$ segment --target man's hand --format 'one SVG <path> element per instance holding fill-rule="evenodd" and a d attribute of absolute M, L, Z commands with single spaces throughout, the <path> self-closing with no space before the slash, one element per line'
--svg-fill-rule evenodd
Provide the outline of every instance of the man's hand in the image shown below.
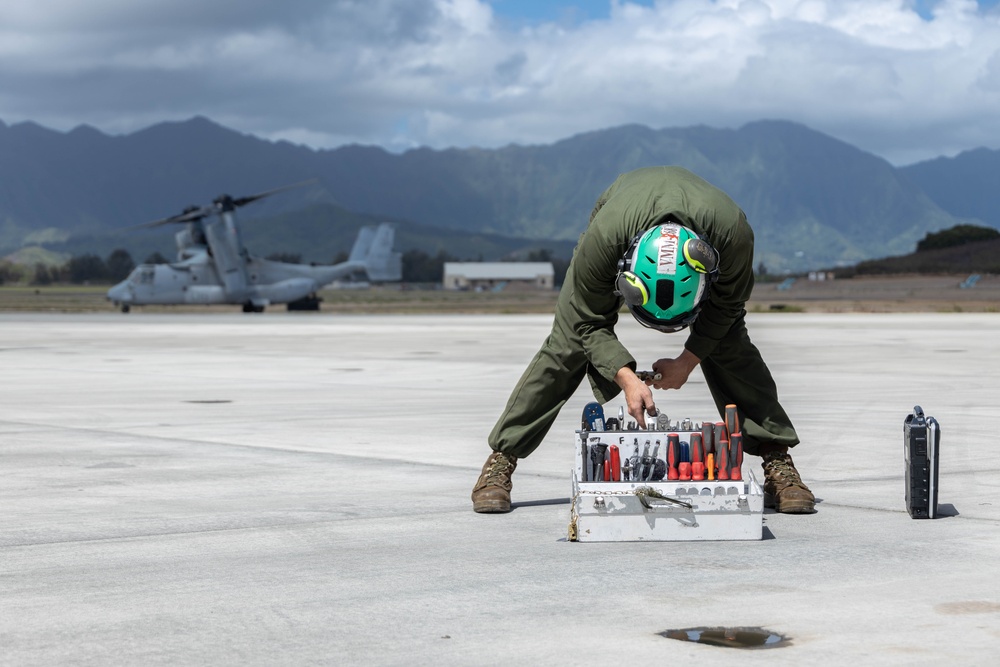
<path fill-rule="evenodd" d="M 626 366 L 619 370 L 615 377 L 615 382 L 623 389 L 629 414 L 635 419 L 641 429 L 645 429 L 645 414 L 654 417 L 657 413 L 650 388 L 642 381 L 636 375 L 630 367 Z"/>
<path fill-rule="evenodd" d="M 699 358 L 685 348 L 676 359 L 661 359 L 655 362 L 652 366 L 653 371 L 661 374 L 661 379 L 651 385 L 657 389 L 678 389 L 686 383 L 690 374 L 700 362 Z"/>

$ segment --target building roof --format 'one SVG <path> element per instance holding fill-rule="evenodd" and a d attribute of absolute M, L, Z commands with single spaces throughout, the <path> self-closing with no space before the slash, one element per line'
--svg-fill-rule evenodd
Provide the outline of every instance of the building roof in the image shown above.
<path fill-rule="evenodd" d="M 543 275 L 554 276 L 554 269 L 551 262 L 445 262 L 444 267 L 444 275 L 460 275 L 472 280 L 532 280 Z"/>

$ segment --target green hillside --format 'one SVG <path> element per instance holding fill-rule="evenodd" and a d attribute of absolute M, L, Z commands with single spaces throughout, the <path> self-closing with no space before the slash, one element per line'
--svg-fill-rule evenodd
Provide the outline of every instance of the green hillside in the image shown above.
<path fill-rule="evenodd" d="M 969 177 L 967 171 L 979 164 L 963 159 L 897 169 L 884 160 L 796 123 L 763 120 L 732 131 L 705 127 L 655 129 L 633 125 L 585 133 L 548 145 L 484 149 L 414 150 L 395 155 L 374 147 L 352 146 L 319 151 L 283 142 L 270 142 L 229 130 L 202 117 L 183 122 L 164 123 L 127 136 L 108 136 L 85 126 L 63 134 L 29 123 L 0 126 L 0 256 L 35 243 L 44 229 L 44 247 L 63 253 L 83 248 L 102 256 L 118 245 L 133 249 L 140 259 L 154 250 L 173 257 L 171 235 L 124 235 L 115 230 L 180 212 L 188 204 L 206 204 L 221 192 L 242 196 L 315 177 L 318 185 L 285 192 L 240 212 L 248 224 L 248 244 L 256 253 L 293 252 L 328 262 L 330 252 L 348 247 L 360 220 L 399 222 L 399 247 L 448 247 L 456 257 L 500 256 L 525 243 L 514 238 L 555 239 L 571 246 L 585 226 L 594 200 L 619 173 L 643 166 L 670 164 L 684 165 L 728 192 L 743 207 L 756 231 L 758 261 L 774 273 L 845 264 L 907 252 L 925 233 L 965 222 L 1000 224 L 987 214 L 1000 209 L 1000 189 L 986 186 L 995 171 Z M 967 183 L 959 200 L 976 204 L 963 208 L 937 188 L 931 197 L 925 189 L 932 183 Z M 280 229 L 250 229 L 253 219 L 269 220 Z M 333 207 L 322 213 L 311 208 L 323 205 Z M 920 177 L 933 166 L 933 177 Z"/>

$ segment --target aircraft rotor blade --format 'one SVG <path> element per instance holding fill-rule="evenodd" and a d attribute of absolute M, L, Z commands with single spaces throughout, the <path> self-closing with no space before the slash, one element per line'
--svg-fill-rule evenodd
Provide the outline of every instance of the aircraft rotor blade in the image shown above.
<path fill-rule="evenodd" d="M 199 207 L 192 206 L 187 208 L 180 214 L 157 220 L 128 227 L 125 229 L 152 228 L 167 224 L 176 224 L 193 222 L 218 213 L 222 210 L 231 210 L 227 206 L 240 207 L 258 200 L 287 190 L 317 183 L 318 179 L 314 179 L 284 186 L 267 191 L 244 197 L 232 198 L 227 195 L 221 195 L 210 205 Z"/>
<path fill-rule="evenodd" d="M 248 196 L 232 199 L 234 207 L 240 207 L 258 200 L 287 190 L 317 183 L 318 179 L 313 179 L 285 186 Z"/>
<path fill-rule="evenodd" d="M 180 214 L 157 220 L 132 226 L 126 229 L 151 228 L 161 226 L 167 224 L 192 222 L 203 218 L 215 212 L 215 206 L 193 207 L 193 205 Z"/>

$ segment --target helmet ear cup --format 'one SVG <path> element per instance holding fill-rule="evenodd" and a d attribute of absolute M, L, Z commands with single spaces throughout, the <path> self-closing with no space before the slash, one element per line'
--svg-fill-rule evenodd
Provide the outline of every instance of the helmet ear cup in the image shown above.
<path fill-rule="evenodd" d="M 630 271 L 626 271 L 619 274 L 616 283 L 616 290 L 623 298 L 626 303 L 631 306 L 644 306 L 649 300 L 649 291 L 642 279 Z"/>
<path fill-rule="evenodd" d="M 683 254 L 685 259 L 696 271 L 713 276 L 718 275 L 719 256 L 714 247 L 704 240 L 700 238 L 691 238 L 686 241 L 683 246 Z"/>

